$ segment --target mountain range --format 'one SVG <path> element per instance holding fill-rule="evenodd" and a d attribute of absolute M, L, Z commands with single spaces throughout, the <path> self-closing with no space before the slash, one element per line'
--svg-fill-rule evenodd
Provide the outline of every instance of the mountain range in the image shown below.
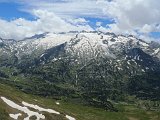
<path fill-rule="evenodd" d="M 70 31 L 72 32 L 50 33 L 39 34 L 19 41 L 11 39 L 4 39 L 0 38 L 0 77 L 3 78 L 1 82 L 11 85 L 25 92 L 43 96 L 51 96 L 57 99 L 66 98 L 73 99 L 80 102 L 94 106 L 103 108 L 108 110 L 117 111 L 114 107 L 113 103 L 122 101 L 131 102 L 130 97 L 140 100 L 147 100 L 156 101 L 160 100 L 160 44 L 154 41 L 150 42 L 136 38 L 135 36 L 130 35 L 126 36 L 122 35 L 117 35 L 113 33 L 107 33 L 96 31 L 92 31 L 88 32 L 84 31 L 79 32 L 75 31 Z"/>

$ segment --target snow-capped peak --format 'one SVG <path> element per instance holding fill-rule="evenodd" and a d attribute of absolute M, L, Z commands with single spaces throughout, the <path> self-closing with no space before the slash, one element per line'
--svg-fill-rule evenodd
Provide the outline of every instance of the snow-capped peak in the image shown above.
<path fill-rule="evenodd" d="M 94 31 L 87 32 L 85 31 L 80 32 L 74 31 L 70 32 L 52 33 L 46 33 L 33 36 L 34 37 L 27 38 L 23 40 L 10 44 L 11 51 L 18 51 L 16 52 L 16 56 L 20 56 L 26 54 L 32 54 L 34 51 L 34 54 L 42 54 L 46 50 L 54 47 L 66 43 L 66 48 L 65 46 L 66 51 L 73 55 L 73 54 L 78 56 L 81 57 L 83 56 L 92 58 L 99 57 L 106 57 L 106 56 L 114 58 L 119 54 L 122 54 L 125 50 L 126 52 L 130 49 L 135 48 L 139 48 L 143 50 L 145 52 L 151 55 L 158 55 L 154 52 L 158 53 L 158 48 L 151 48 L 149 43 L 148 43 L 133 36 L 115 35 L 117 34 L 111 33 L 106 33 Z"/>

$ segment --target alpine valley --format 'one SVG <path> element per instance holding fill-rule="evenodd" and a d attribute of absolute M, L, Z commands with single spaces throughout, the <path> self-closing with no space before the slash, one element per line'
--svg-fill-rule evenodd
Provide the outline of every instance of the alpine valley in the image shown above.
<path fill-rule="evenodd" d="M 0 38 L 0 95 L 18 103 L 25 101 L 41 105 L 47 108 L 52 108 L 62 113 L 59 115 L 51 115 L 46 112 L 46 120 L 65 120 L 64 115 L 68 114 L 72 116 L 77 120 L 160 120 L 160 44 L 157 42 L 147 42 L 144 40 L 139 39 L 131 35 L 127 36 L 121 35 L 117 35 L 113 33 L 106 33 L 98 31 L 92 31 L 88 32 L 84 31 L 79 32 L 75 31 L 69 32 L 39 34 L 32 37 L 17 41 L 18 40 Z M 0 98 L 0 120 L 6 120 L 11 118 L 9 116 L 10 112 L 17 113 L 14 109 L 9 108 Z M 60 105 L 55 104 L 54 100 L 60 102 Z M 25 114 L 24 113 L 20 119 L 21 120 Z"/>

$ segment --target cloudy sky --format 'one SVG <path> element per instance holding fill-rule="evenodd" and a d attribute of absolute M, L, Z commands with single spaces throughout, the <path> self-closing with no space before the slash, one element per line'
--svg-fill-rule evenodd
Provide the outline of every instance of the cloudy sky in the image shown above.
<path fill-rule="evenodd" d="M 87 30 L 85 31 L 99 30 L 105 32 L 113 32 L 119 34 L 131 34 L 143 39 L 148 40 L 153 40 L 160 41 L 160 7 L 159 0 L 0 0 L 0 37 L 5 38 L 24 39 L 22 38 L 33 36 L 34 34 L 38 34 L 46 32 L 61 32 L 74 31 L 78 31 Z"/>

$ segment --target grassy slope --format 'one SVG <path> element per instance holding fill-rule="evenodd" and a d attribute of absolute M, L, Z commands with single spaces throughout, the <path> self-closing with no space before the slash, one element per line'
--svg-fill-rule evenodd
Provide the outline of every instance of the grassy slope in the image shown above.
<path fill-rule="evenodd" d="M 29 95 L 17 90 L 16 89 L 3 84 L 0 84 L 0 96 L 3 96 L 8 98 L 19 104 L 21 104 L 22 101 L 24 101 L 41 106 L 45 108 L 51 108 L 60 112 L 66 114 L 70 115 L 74 117 L 78 120 L 160 120 L 160 112 L 148 111 L 141 110 L 132 105 L 117 105 L 117 107 L 121 110 L 118 112 L 108 112 L 102 109 L 99 109 L 91 107 L 83 106 L 79 104 L 71 103 L 62 101 L 58 101 L 60 102 L 60 105 L 56 105 L 55 102 L 55 100 L 47 98 L 43 98 L 38 96 Z M 8 106 L 0 99 L 0 120 L 5 120 L 9 119 L 9 113 L 16 113 L 16 111 Z M 66 119 L 62 116 L 57 116 L 45 113 L 45 116 L 46 114 L 48 120 L 64 120 Z"/>

